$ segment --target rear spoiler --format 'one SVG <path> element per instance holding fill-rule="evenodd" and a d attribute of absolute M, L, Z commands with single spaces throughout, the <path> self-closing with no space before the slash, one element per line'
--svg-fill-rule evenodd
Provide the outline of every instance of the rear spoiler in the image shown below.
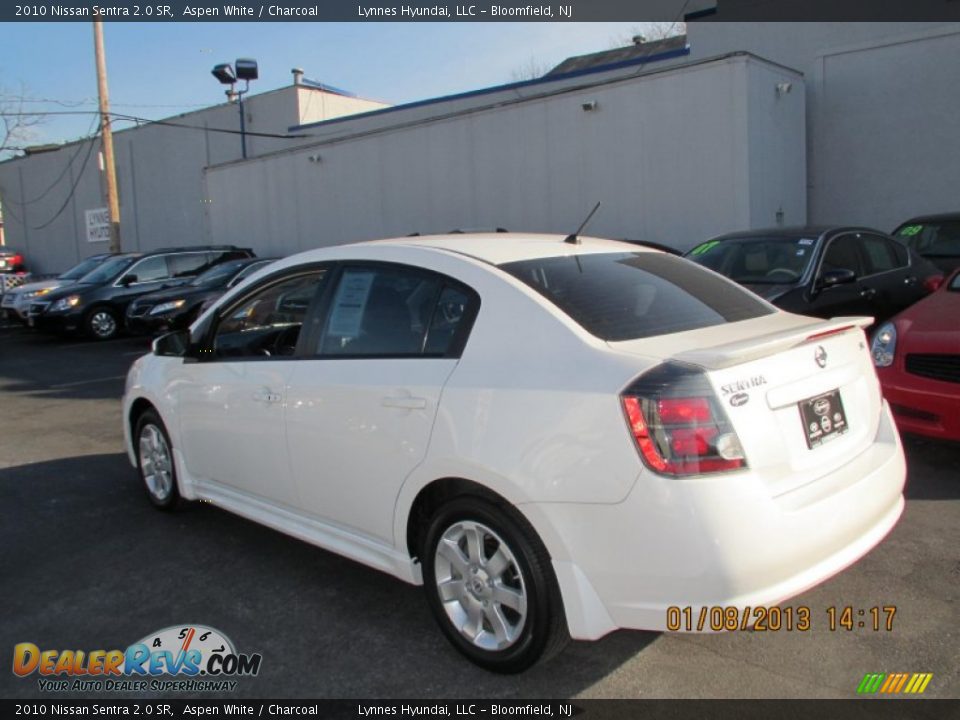
<path fill-rule="evenodd" d="M 700 366 L 710 370 L 718 370 L 747 362 L 774 354 L 778 352 L 809 343 L 814 343 L 829 336 L 838 334 L 857 328 L 867 328 L 875 320 L 871 317 L 838 317 L 835 318 L 730 343 L 716 346 L 685 351 L 672 356 L 671 360 Z"/>

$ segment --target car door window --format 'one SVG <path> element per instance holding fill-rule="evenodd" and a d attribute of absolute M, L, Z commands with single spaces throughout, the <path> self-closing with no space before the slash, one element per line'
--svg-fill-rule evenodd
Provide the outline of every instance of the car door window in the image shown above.
<path fill-rule="evenodd" d="M 294 354 L 308 308 L 316 296 L 325 275 L 325 269 L 300 274 L 271 283 L 229 307 L 217 326 L 213 341 L 214 355 L 218 358 L 245 358 L 286 357 Z"/>
<path fill-rule="evenodd" d="M 846 269 L 854 272 L 855 276 L 859 278 L 864 274 L 857 247 L 856 237 L 852 235 L 845 235 L 832 239 L 827 249 L 822 263 L 821 272 Z"/>
<path fill-rule="evenodd" d="M 373 266 L 369 267 L 345 267 L 331 296 L 325 325 L 316 346 L 317 354 L 323 356 L 378 357 L 426 356 L 444 357 L 462 346 L 463 335 L 480 302 L 473 291 L 444 276 L 420 269 L 401 266 Z"/>
<path fill-rule="evenodd" d="M 378 357 L 419 355 L 422 351 L 424 338 L 441 288 L 440 278 L 413 269 L 388 267 L 355 268 L 349 267 L 344 269 L 332 298 L 325 328 L 318 346 L 319 354 Z"/>
<path fill-rule="evenodd" d="M 134 265 L 129 271 L 129 275 L 135 276 L 135 282 L 140 283 L 154 282 L 163 280 L 169 278 L 169 271 L 167 263 L 167 258 L 164 256 L 154 256 L 142 260 Z"/>
<path fill-rule="evenodd" d="M 888 241 L 883 237 L 865 234 L 860 236 L 860 241 L 866 263 L 865 274 L 872 275 L 890 271 L 896 269 L 898 265 L 896 254 Z"/>
<path fill-rule="evenodd" d="M 175 254 L 168 257 L 168 262 L 170 269 L 170 274 L 172 278 L 192 277 L 202 272 L 211 266 L 210 257 L 209 253 L 198 253 Z"/>

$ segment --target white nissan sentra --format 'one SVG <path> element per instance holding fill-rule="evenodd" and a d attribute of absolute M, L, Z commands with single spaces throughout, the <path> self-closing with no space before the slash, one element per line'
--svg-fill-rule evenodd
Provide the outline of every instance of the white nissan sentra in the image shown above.
<path fill-rule="evenodd" d="M 734 625 L 750 626 L 758 612 L 820 583 L 867 553 L 894 526 L 904 506 L 905 461 L 897 432 L 880 391 L 863 330 L 870 318 L 813 319 L 786 313 L 709 270 L 667 253 L 602 239 L 503 233 L 405 238 L 311 250 L 274 263 L 231 291 L 186 331 L 162 337 L 129 371 L 123 407 L 128 452 L 154 505 L 169 510 L 182 499 L 205 501 L 426 588 L 427 602 L 447 638 L 472 661 L 493 671 L 517 672 L 558 651 L 569 637 L 594 640 L 618 628 L 717 630 L 716 608 L 733 609 Z"/>

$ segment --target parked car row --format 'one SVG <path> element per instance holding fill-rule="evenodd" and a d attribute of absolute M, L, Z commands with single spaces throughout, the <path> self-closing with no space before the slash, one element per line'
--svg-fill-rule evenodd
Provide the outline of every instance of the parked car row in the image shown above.
<path fill-rule="evenodd" d="M 111 339 L 125 329 L 149 332 L 190 322 L 198 309 L 197 305 L 213 293 L 224 289 L 233 276 L 218 271 L 213 278 L 207 277 L 203 286 L 191 286 L 180 294 L 175 291 L 224 263 L 229 263 L 234 275 L 246 269 L 243 261 L 256 260 L 252 250 L 231 246 L 194 246 L 133 253 L 107 254 L 88 259 L 52 283 L 21 287 L 10 301 L 13 311 L 29 325 L 43 331 L 63 333 L 81 333 L 98 340 Z M 177 297 L 165 296 L 167 302 L 143 303 L 144 297 L 157 292 L 168 292 L 172 289 Z M 138 303 L 133 314 L 127 312 L 134 302 Z M 206 294 L 196 294 L 201 287 Z"/>

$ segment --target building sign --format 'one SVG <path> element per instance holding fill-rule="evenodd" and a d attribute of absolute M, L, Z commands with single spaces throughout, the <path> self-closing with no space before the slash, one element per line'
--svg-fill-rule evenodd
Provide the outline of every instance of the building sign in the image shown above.
<path fill-rule="evenodd" d="M 102 242 L 110 240 L 111 227 L 110 222 L 109 213 L 107 208 L 99 208 L 85 211 L 86 219 L 86 226 L 88 242 Z"/>

